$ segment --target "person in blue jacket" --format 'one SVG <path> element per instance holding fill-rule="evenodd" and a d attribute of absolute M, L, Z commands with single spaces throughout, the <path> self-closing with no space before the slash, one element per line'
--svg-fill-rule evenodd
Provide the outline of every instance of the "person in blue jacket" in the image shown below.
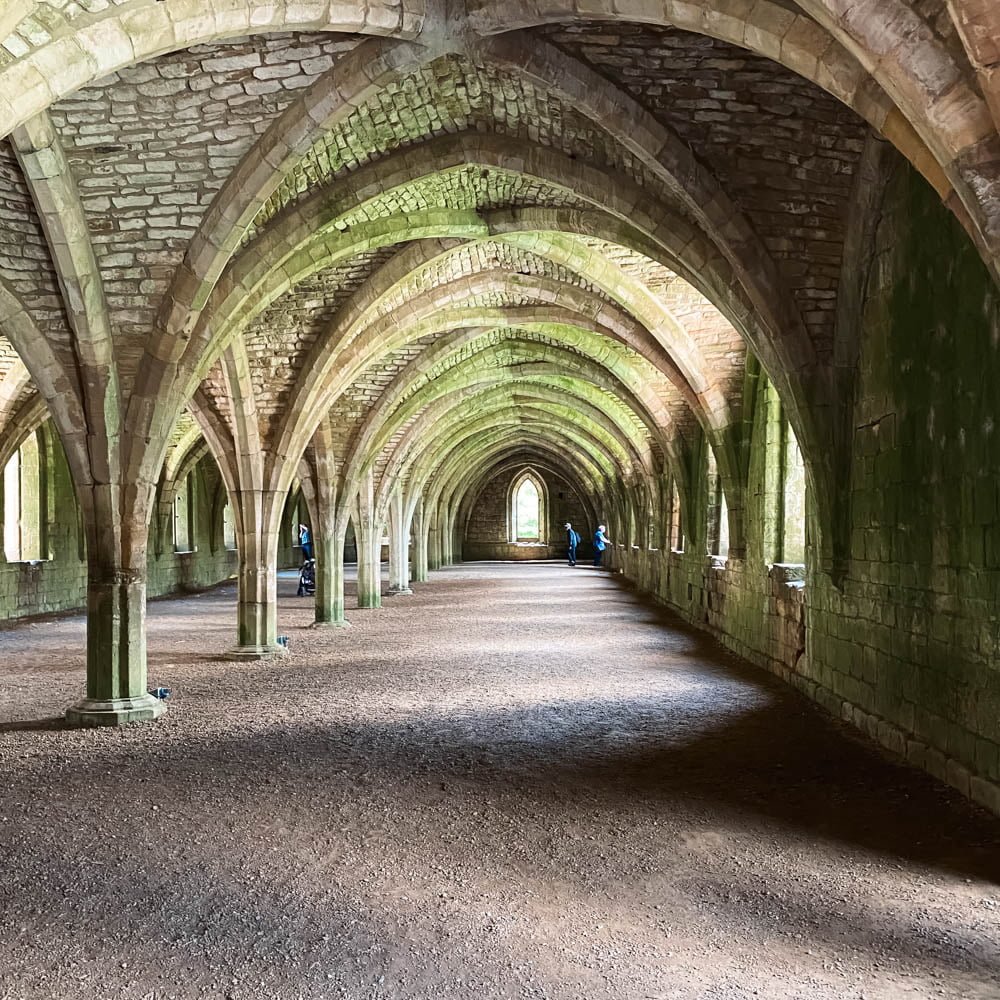
<path fill-rule="evenodd" d="M 580 536 L 572 527 L 571 523 L 567 522 L 565 526 L 567 536 L 568 556 L 568 566 L 576 566 L 576 559 L 577 547 L 580 541 Z"/>
<path fill-rule="evenodd" d="M 610 539 L 606 538 L 605 531 L 606 529 L 604 525 L 599 525 L 594 536 L 594 567 L 601 567 L 604 550 L 611 544 Z"/>
<path fill-rule="evenodd" d="M 305 560 L 313 559 L 313 547 L 310 530 L 307 525 L 300 523 L 298 532 L 300 545 L 303 551 L 303 556 Z"/>

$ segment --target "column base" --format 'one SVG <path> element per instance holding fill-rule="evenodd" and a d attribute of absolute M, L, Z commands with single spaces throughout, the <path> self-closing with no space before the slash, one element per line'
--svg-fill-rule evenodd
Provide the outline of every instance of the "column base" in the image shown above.
<path fill-rule="evenodd" d="M 401 596 L 412 595 L 413 593 L 412 589 L 408 587 L 398 588 L 394 587 L 390 587 L 387 592 L 387 596 Z"/>
<path fill-rule="evenodd" d="M 351 627 L 351 622 L 345 619 L 340 621 L 315 621 L 308 627 L 318 630 L 329 630 L 347 628 Z"/>
<path fill-rule="evenodd" d="M 271 646 L 257 645 L 240 646 L 228 651 L 223 655 L 223 659 L 231 661 L 262 661 L 283 658 L 289 654 L 289 650 L 285 647 L 278 645 Z"/>
<path fill-rule="evenodd" d="M 88 698 L 66 710 L 65 717 L 69 725 L 80 727 L 116 727 L 155 720 L 164 713 L 166 707 L 163 701 L 147 693 L 138 697 L 103 700 Z"/>

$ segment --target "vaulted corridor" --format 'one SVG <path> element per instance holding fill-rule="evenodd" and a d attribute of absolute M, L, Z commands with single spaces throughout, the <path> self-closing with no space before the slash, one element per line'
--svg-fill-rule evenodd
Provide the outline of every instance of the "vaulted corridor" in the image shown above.
<path fill-rule="evenodd" d="M 387 599 L 381 610 L 352 610 L 350 630 L 314 630 L 312 600 L 294 598 L 294 580 L 280 579 L 279 630 L 288 635 L 293 657 L 249 664 L 224 661 L 235 612 L 235 587 L 149 604 L 149 683 L 172 688 L 171 709 L 156 726 L 67 731 L 56 717 L 82 683 L 84 618 L 72 617 L 0 631 L 0 782 L 3 788 L 0 852 L 0 995 L 23 998 L 270 997 L 467 1000 L 471 998 L 826 998 L 995 997 L 1000 989 L 1000 823 L 921 772 L 896 764 L 779 681 L 722 652 L 715 643 L 619 585 L 617 576 L 563 565 L 483 563 L 445 568 L 412 596 Z"/>

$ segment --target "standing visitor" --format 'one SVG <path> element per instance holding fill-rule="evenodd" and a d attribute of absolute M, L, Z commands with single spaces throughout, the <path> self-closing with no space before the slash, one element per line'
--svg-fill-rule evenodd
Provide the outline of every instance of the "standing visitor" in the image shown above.
<path fill-rule="evenodd" d="M 568 566 L 576 566 L 576 559 L 577 547 L 580 541 L 580 536 L 572 527 L 571 523 L 567 522 L 565 525 L 567 535 L 568 557 Z"/>
<path fill-rule="evenodd" d="M 599 525 L 594 536 L 594 566 L 599 568 L 602 564 L 603 553 L 607 546 L 611 544 L 610 540 L 605 536 L 605 525 Z"/>

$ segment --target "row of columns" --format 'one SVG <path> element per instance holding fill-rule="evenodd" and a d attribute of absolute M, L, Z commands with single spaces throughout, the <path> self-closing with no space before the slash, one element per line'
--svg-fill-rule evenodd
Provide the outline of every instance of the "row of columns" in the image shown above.
<path fill-rule="evenodd" d="M 402 596 L 412 594 L 411 582 L 427 582 L 429 572 L 459 561 L 454 529 L 446 522 L 446 510 L 430 516 L 421 497 L 407 497 L 399 490 L 390 499 L 386 518 L 378 515 L 372 482 L 369 478 L 362 486 L 350 515 L 331 509 L 333 496 L 316 490 L 308 497 L 316 562 L 315 628 L 347 627 L 345 596 L 345 546 L 349 519 L 354 523 L 357 552 L 357 608 L 374 609 L 382 607 L 382 541 L 388 526 L 389 586 L 385 596 Z M 277 644 L 277 531 L 271 530 L 240 537 L 238 645 L 229 655 L 233 658 L 260 659 L 284 655 L 285 649 Z"/>
<path fill-rule="evenodd" d="M 384 531 L 389 527 L 389 595 L 412 594 L 411 582 L 426 582 L 429 572 L 454 563 L 461 546 L 456 540 L 455 511 L 442 502 L 426 503 L 420 495 L 409 496 L 399 488 L 385 509 L 379 510 L 371 476 L 367 476 L 350 509 L 336 503 L 335 488 L 327 481 L 303 482 L 303 493 L 310 511 L 316 559 L 315 626 L 319 628 L 347 627 L 344 591 L 344 551 L 349 520 L 354 522 L 358 554 L 358 607 L 374 609 L 382 605 L 381 550 Z M 163 704 L 148 694 L 145 648 L 146 569 L 144 548 L 137 547 L 136 559 L 129 573 L 116 566 L 107 573 L 94 572 L 96 560 L 92 560 L 88 594 L 88 662 L 86 699 L 66 711 L 69 722 L 79 725 L 116 725 L 153 719 L 163 711 Z M 257 660 L 283 656 L 287 651 L 277 643 L 277 551 L 287 496 L 250 489 L 231 493 L 239 554 L 236 646 L 225 655 L 232 659 Z"/>

